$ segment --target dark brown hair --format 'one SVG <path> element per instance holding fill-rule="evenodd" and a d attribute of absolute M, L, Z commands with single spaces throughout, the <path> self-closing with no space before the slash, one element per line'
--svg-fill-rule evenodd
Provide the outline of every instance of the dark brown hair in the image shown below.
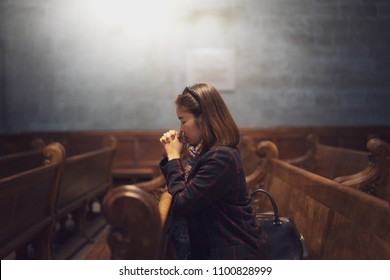
<path fill-rule="evenodd" d="M 216 145 L 235 147 L 237 146 L 240 138 L 239 130 L 219 92 L 211 84 L 203 83 L 199 83 L 190 87 L 186 87 L 181 95 L 178 96 L 175 102 L 176 106 L 187 112 L 192 113 L 195 117 L 200 128 L 203 143 L 201 154 L 207 151 L 212 147 Z"/>

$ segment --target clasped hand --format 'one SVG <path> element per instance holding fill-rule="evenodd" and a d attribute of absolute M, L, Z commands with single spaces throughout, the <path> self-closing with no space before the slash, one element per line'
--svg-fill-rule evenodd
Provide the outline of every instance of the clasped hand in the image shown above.
<path fill-rule="evenodd" d="M 168 132 L 164 133 L 162 137 L 160 138 L 160 142 L 165 150 L 168 158 L 168 160 L 179 158 L 180 158 L 181 151 L 183 150 L 183 143 L 179 141 L 180 137 L 180 132 L 179 132 L 175 130 L 169 130 Z"/>

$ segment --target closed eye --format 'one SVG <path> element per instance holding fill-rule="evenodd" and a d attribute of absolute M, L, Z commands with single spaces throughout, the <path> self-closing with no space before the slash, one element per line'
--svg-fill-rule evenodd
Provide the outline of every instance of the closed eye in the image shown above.
<path fill-rule="evenodd" d="M 182 125 L 183 124 L 187 121 L 182 118 L 184 117 L 179 117 L 179 119 Z"/>

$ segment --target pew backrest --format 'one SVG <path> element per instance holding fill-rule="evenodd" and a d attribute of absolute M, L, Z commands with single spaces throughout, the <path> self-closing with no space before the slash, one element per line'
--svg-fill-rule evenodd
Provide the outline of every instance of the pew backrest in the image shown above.
<path fill-rule="evenodd" d="M 57 207 L 57 219 L 60 219 L 74 211 L 86 206 L 86 204 L 94 199 L 104 195 L 112 186 L 111 169 L 116 147 L 116 140 L 114 137 L 110 137 L 104 141 L 102 148 L 93 151 L 87 152 L 69 157 L 65 160 L 60 182 L 58 196 Z"/>
<path fill-rule="evenodd" d="M 385 200 L 390 201 L 390 182 L 388 176 L 389 170 L 390 146 L 388 143 L 377 138 L 371 138 L 366 145 L 367 151 L 361 151 L 319 144 L 318 139 L 312 135 L 308 135 L 308 149 L 306 155 L 292 159 L 284 160 L 287 162 L 322 176 L 343 184 L 373 195 Z"/>
<path fill-rule="evenodd" d="M 59 178 L 65 154 L 63 147 L 58 143 L 53 143 L 44 148 L 43 154 L 46 159 L 46 164 L 0 179 L 0 223 L 1 227 L 0 236 L 0 257 L 3 258 L 12 252 L 21 248 L 31 241 L 36 241 L 36 258 L 41 259 L 47 259 L 51 258 L 51 236 L 54 225 L 54 206 L 56 202 Z"/>
<path fill-rule="evenodd" d="M 309 134 L 306 139 L 307 150 L 304 155 L 289 159 L 285 159 L 286 162 L 313 172 L 327 178 L 332 179 L 340 176 L 349 175 L 359 172 L 367 166 L 369 161 L 368 152 L 321 144 L 316 136 L 312 134 Z"/>
<path fill-rule="evenodd" d="M 36 168 L 44 163 L 44 160 L 42 152 L 45 146 L 45 144 L 42 139 L 36 137 L 31 143 L 31 150 L 16 152 L 0 156 L 0 178 L 7 177 L 24 171 L 28 169 Z"/>
<path fill-rule="evenodd" d="M 40 137 L 34 137 L 36 136 L 29 137 L 25 137 L 18 134 L 16 135 L 0 135 L 0 156 L 20 153 L 32 151 L 42 151 L 45 146 L 45 141 Z"/>

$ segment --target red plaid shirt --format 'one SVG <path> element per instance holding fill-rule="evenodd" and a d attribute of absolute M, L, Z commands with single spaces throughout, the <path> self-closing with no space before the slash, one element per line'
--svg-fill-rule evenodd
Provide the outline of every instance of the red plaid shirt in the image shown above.
<path fill-rule="evenodd" d="M 184 170 L 179 159 L 168 161 L 165 157 L 159 165 L 166 179 L 169 191 L 173 197 L 171 209 L 174 216 L 187 218 L 188 222 L 191 246 L 191 258 L 196 259 L 252 259 L 260 258 L 262 241 L 260 237 L 260 230 L 250 203 L 250 198 L 247 192 L 245 177 L 239 152 L 235 148 L 219 146 L 211 149 L 197 159 L 193 166 L 186 183 Z"/>

